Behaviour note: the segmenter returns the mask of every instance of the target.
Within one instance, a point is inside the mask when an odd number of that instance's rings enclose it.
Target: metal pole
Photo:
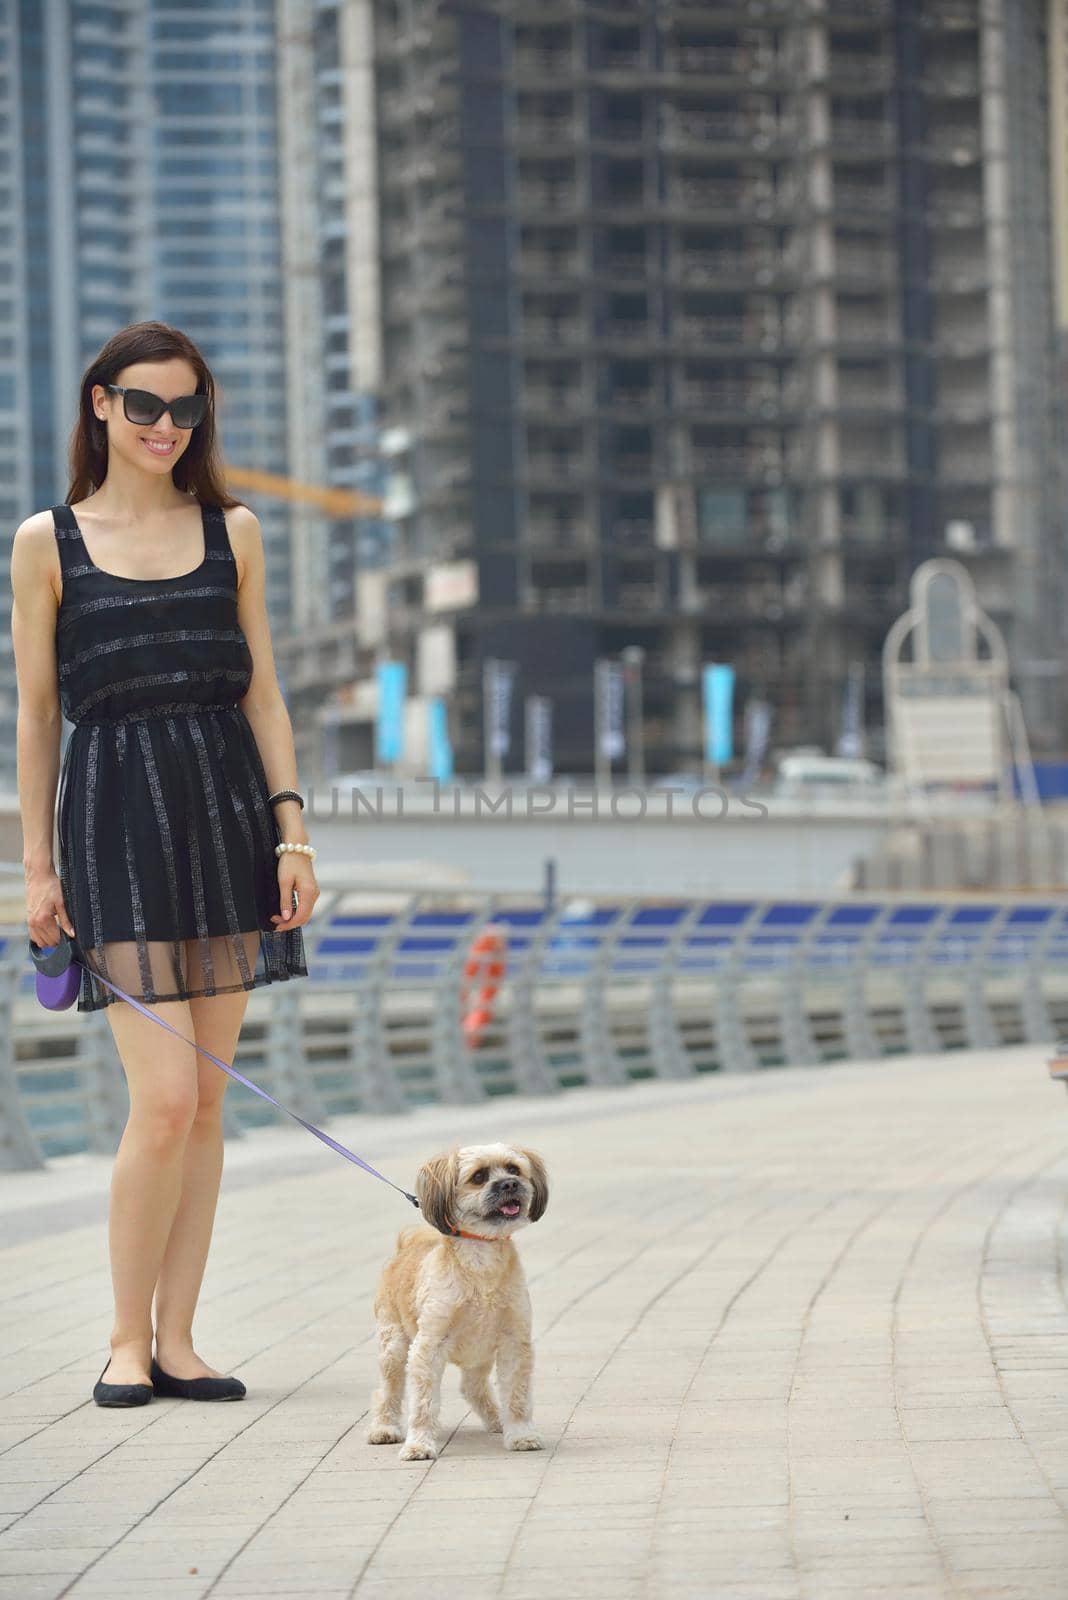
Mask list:
[[[547,914],[553,910],[556,896],[556,858],[549,857],[544,860],[543,892],[544,904],[544,909]]]
[[[486,781],[500,782],[501,777],[501,758],[496,739],[496,694],[498,674],[498,660],[488,656],[484,661],[482,675],[483,707],[484,775]]]
[[[628,646],[620,653],[625,666],[628,695],[628,735],[627,739],[628,777],[634,785],[643,785],[645,780],[642,673],[645,651],[641,646]]]
[[[604,706],[607,690],[606,681],[606,669],[610,664],[606,659],[600,658],[595,661],[594,674],[594,769],[595,781],[598,788],[609,783],[610,779],[611,767],[605,748]]]

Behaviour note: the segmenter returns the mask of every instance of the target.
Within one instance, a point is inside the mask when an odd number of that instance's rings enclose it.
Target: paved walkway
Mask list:
[[[447,1368],[441,1412],[448,1442],[436,1462],[407,1464],[363,1439],[376,1362],[371,1301],[377,1275],[412,1208],[291,1123],[231,1142],[196,1331],[204,1358],[246,1380],[248,1399],[225,1407],[157,1399],[136,1411],[102,1411],[89,1397],[106,1356],[111,1309],[106,1240],[108,1160],[79,1157],[52,1162],[48,1173],[0,1175],[2,1310],[0,1382],[0,1600],[314,1597],[318,1600],[530,1600],[833,1600],[1064,1600],[1068,1595],[1068,1244],[1068,1102],[1033,1046],[1001,1051],[802,1069],[418,1111],[403,1119],[343,1118],[330,1131],[409,1188],[420,1160],[456,1140],[513,1137],[542,1151],[553,1181],[547,1215],[519,1239],[534,1306],[536,1415],[545,1451],[510,1455],[476,1424]]]

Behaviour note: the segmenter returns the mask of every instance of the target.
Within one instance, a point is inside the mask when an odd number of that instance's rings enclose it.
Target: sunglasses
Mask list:
[[[149,391],[136,388],[129,388],[108,383],[103,385],[109,392],[124,395],[124,413],[127,420],[138,426],[149,426],[155,423],[165,411],[169,410],[173,424],[183,430],[192,429],[204,420],[208,405],[208,395],[199,393],[178,397],[169,403]]]

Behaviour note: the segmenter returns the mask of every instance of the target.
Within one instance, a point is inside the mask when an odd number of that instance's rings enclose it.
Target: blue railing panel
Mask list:
[[[361,911],[358,894],[346,886],[341,892],[355,909],[315,919],[308,929],[309,976],[306,985],[265,986],[256,1006],[268,1020],[267,1044],[251,1043],[252,1065],[262,1052],[266,1077],[273,1071],[272,1052],[286,1053],[284,1080],[293,1089],[305,1073],[328,1109],[368,1105],[390,1110],[437,1097],[474,1098],[481,1081],[495,1093],[660,1074],[667,1076],[929,1048],[1006,1037],[1044,1038],[1043,1028],[1068,1028],[1068,902],[1013,902],[1005,895],[922,901],[734,898],[584,901],[562,911],[516,897],[510,905],[466,891],[366,897],[364,904],[397,909]],[[490,1032],[473,1052],[458,1023],[460,974],[476,933],[486,928],[503,934],[507,967]],[[94,1073],[92,1053],[62,1081],[50,1073],[45,1092],[55,1094],[55,1151],[83,1116]],[[19,1008],[33,999],[34,978],[22,929],[0,938]],[[72,1050],[85,1023],[73,1009],[66,1017],[35,1015],[35,1032]],[[925,979],[930,974],[954,979],[956,994],[934,1023]],[[272,1045],[275,1003],[308,997],[294,1051],[291,1008],[277,1007],[286,1024]],[[1018,991],[1018,1006],[989,1006],[980,986],[986,977]],[[43,1092],[28,1056],[0,1074]],[[893,1001],[867,980],[884,973],[894,977]],[[319,1001],[334,994],[356,1003],[342,1015]]]

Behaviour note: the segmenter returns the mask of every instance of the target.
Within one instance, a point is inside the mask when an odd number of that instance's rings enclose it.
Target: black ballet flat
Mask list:
[[[150,1370],[153,1382],[153,1392],[159,1396],[207,1401],[238,1400],[244,1398],[247,1391],[242,1381],[234,1377],[215,1378],[206,1376],[190,1380],[182,1380],[164,1372],[153,1357]]]
[[[146,1405],[153,1399],[153,1386],[149,1384],[115,1384],[103,1382],[103,1374],[110,1364],[110,1356],[93,1390],[93,1399],[97,1405],[108,1407],[126,1407]]]

